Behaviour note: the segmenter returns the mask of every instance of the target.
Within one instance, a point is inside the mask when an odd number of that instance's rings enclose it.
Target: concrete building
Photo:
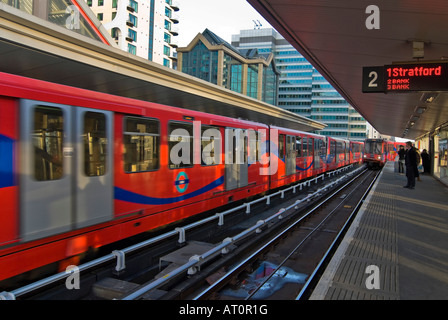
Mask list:
[[[81,0],[0,0],[0,2],[8,6],[19,10],[25,13],[46,21],[53,24],[74,32],[80,35],[106,44],[114,47],[115,43],[106,30],[85,3]]]
[[[119,48],[130,53],[149,60],[172,68],[176,61],[174,50],[177,46],[176,36],[178,35],[178,28],[176,25],[179,21],[178,15],[179,7],[177,1],[171,0],[150,0],[146,1],[130,0],[85,0],[87,4],[110,33],[117,43]]]
[[[187,47],[177,48],[178,56],[178,70],[188,74],[231,90],[265,102],[276,106],[277,101],[278,77],[280,73],[276,68],[273,54],[261,52],[256,49],[246,48],[239,50],[234,47],[206,28],[203,33],[198,34],[190,43]]]
[[[232,35],[232,45],[240,50],[257,49],[259,53],[274,54],[276,67],[281,72],[279,84],[278,106],[290,111],[327,124],[326,129],[316,132],[324,135],[355,140],[364,140],[366,136],[366,121],[344,99],[295,48],[291,45],[277,32],[273,29],[264,29],[242,30],[239,35]]]

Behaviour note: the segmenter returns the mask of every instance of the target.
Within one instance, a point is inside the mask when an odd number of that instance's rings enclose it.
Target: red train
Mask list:
[[[369,167],[382,167],[388,161],[394,161],[398,151],[400,145],[405,145],[405,143],[388,141],[383,139],[366,139],[364,145],[364,149],[363,162],[368,164]]]
[[[61,271],[67,264],[77,264],[86,252],[176,221],[304,179],[352,163],[360,163],[362,159],[362,144],[246,121],[182,109],[54,84],[0,72],[0,200],[2,204],[0,218],[0,281],[19,275],[22,279],[31,275],[26,272],[44,266],[59,266]]]

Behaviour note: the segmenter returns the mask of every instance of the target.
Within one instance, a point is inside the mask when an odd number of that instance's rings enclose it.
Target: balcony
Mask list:
[[[175,0],[171,1],[170,7],[176,12],[179,11],[179,5],[178,1],[173,1]]]
[[[179,23],[179,15],[177,14],[172,14],[172,16],[170,18],[171,21],[175,24]]]
[[[178,41],[172,38],[171,38],[169,42],[169,45],[173,48],[177,48],[178,46]]]
[[[170,32],[173,36],[177,36],[179,33],[179,28],[176,26],[172,26],[169,31],[170,31]]]

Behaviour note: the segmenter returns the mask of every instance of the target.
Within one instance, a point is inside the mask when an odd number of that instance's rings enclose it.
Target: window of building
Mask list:
[[[172,15],[172,10],[170,8],[166,7],[165,8],[165,16],[169,17],[170,19]]]
[[[164,23],[164,28],[167,30],[171,30],[171,22],[167,20],[165,20]]]
[[[165,45],[164,46],[164,50],[163,48],[164,55],[169,56],[170,56],[171,50],[171,48]]]
[[[103,13],[99,13],[98,12],[97,17],[99,21],[103,21]]]
[[[132,45],[133,44],[128,43],[128,52],[132,54],[136,55],[136,46]]]
[[[258,95],[258,65],[248,65],[247,87],[247,96],[251,97],[256,99]]]
[[[98,6],[103,6],[104,4],[104,0],[98,0]]]
[[[136,42],[137,40],[137,32],[131,29],[128,29],[128,37],[132,39],[132,40]]]
[[[171,67],[171,63],[169,59],[164,58],[163,61],[163,65],[166,67]]]
[[[167,33],[164,33],[164,41],[167,43],[171,43],[171,35]]]
[[[129,0],[129,6],[134,9],[134,10],[137,14],[138,10],[138,5],[137,1],[133,0]]]
[[[209,51],[205,45],[200,41],[199,41],[195,47],[189,52],[183,53],[182,66],[182,72],[201,79],[212,83],[217,84],[218,60],[218,51]]]
[[[150,171],[159,169],[159,162],[160,133],[159,121],[154,119],[130,117],[126,117],[124,120],[124,171],[128,173]]]
[[[138,20],[137,17],[130,13],[129,14],[129,21],[135,26],[133,27],[137,27]]]

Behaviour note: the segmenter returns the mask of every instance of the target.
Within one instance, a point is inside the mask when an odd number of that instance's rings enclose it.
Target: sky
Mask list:
[[[184,47],[188,45],[198,33],[202,33],[207,28],[223,39],[230,43],[232,34],[239,34],[240,30],[254,29],[254,24],[253,20],[257,20],[262,24],[262,28],[269,28],[271,27],[267,21],[245,0],[178,0],[180,10],[177,13],[179,17],[179,34],[177,37],[179,47]]]

